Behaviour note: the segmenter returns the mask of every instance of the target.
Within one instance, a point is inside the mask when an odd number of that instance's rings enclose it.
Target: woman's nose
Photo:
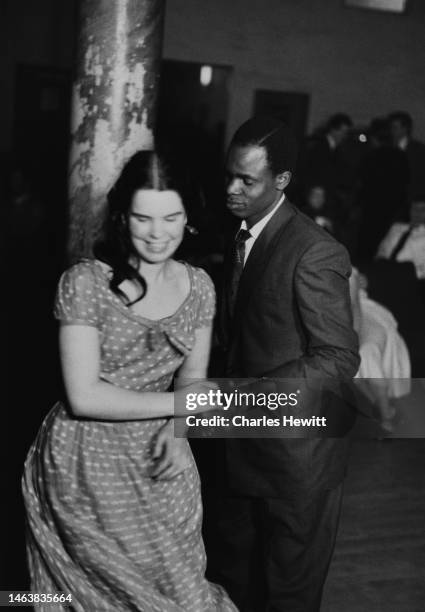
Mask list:
[[[162,236],[163,232],[163,222],[160,220],[154,220],[151,222],[150,229],[150,233],[151,237],[156,238],[158,238]]]

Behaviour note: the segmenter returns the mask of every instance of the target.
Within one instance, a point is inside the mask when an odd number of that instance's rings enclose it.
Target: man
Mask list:
[[[393,146],[389,139],[389,124],[386,118],[377,117],[371,121],[367,131],[367,139],[368,143],[362,163],[359,169],[357,198],[356,202],[360,217],[358,231],[357,258],[367,265],[374,257],[377,247],[395,218],[406,206],[407,191],[409,178],[409,170],[406,155],[402,150]]]
[[[349,182],[348,169],[347,165],[339,153],[341,146],[347,138],[352,122],[351,118],[346,113],[338,113],[331,116],[326,123],[323,133],[310,139],[301,154],[297,170],[298,191],[300,199],[304,196],[308,188],[318,186],[324,188],[329,199],[336,200],[343,198]]]
[[[409,213],[409,223],[403,222],[397,222],[393,224],[379,246],[376,255],[377,258],[382,258],[400,262],[410,261],[414,264],[416,275],[418,280],[425,280],[425,196],[417,196],[411,203]]]
[[[397,111],[389,115],[390,134],[393,146],[404,152],[406,156],[409,169],[408,197],[409,201],[418,193],[425,193],[425,144],[417,140],[412,137],[413,127],[413,120],[409,113],[402,111]]]
[[[414,197],[410,205],[408,222],[397,222],[392,225],[380,244],[376,253],[376,258],[367,271],[369,286],[368,290],[372,298],[389,308],[398,322],[399,330],[407,345],[410,355],[413,377],[423,377],[425,373],[425,323],[424,316],[425,294],[425,195]]]
[[[254,118],[242,125],[233,137],[227,157],[227,207],[240,222],[236,245],[238,261],[228,263],[227,286],[222,305],[222,329],[227,351],[227,377],[281,378],[354,377],[359,365],[357,337],[353,330],[348,284],[350,266],[347,253],[329,234],[293,207],[285,198],[284,191],[290,180],[293,163],[293,147],[283,125],[271,118]],[[323,585],[333,551],[340,508],[347,447],[345,439],[238,439],[226,440],[226,473],[229,494],[222,497],[220,515],[217,520],[217,536],[221,554],[216,572],[242,611],[312,612],[319,610]]]

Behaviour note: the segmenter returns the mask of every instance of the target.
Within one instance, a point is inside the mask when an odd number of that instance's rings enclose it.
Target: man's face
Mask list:
[[[408,136],[408,131],[405,125],[401,121],[397,119],[393,119],[390,123],[390,133],[391,139],[394,145],[397,146],[401,140]]]
[[[332,131],[332,136],[337,146],[341,145],[347,138],[349,131],[349,125],[345,124],[344,124],[337,128]]]
[[[266,149],[260,146],[250,145],[246,146],[232,146],[229,151],[226,164],[226,179],[227,207],[236,217],[246,220],[248,227],[252,227],[256,223],[274,208],[281,196],[283,188],[289,183],[290,173],[286,172],[281,175],[274,176],[268,165]]]

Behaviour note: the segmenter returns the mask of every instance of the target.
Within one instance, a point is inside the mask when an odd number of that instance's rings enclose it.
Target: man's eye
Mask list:
[[[254,181],[250,179],[243,179],[244,184],[247,186],[252,186],[254,183]]]

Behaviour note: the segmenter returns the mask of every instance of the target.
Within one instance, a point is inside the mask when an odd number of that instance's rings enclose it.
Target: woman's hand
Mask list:
[[[167,480],[175,477],[191,465],[191,459],[190,450],[186,438],[176,438],[174,432],[175,420],[170,419],[162,428],[159,432],[155,441],[152,455],[156,462],[155,466],[151,473],[152,478],[159,480]]]

